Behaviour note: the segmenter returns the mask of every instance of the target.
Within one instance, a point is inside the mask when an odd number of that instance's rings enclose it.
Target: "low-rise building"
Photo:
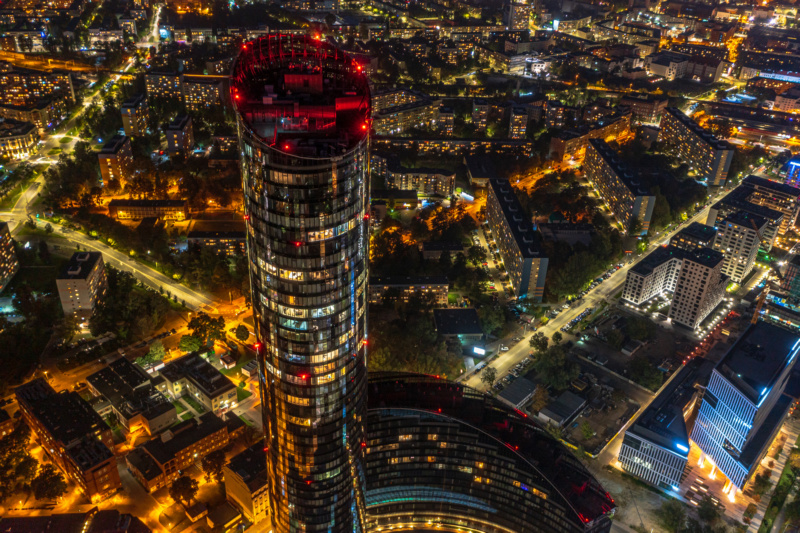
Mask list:
[[[244,231],[190,231],[187,235],[187,244],[189,248],[196,247],[212,249],[217,254],[224,253],[230,256],[234,256],[238,253],[244,253],[246,248],[246,235]]]
[[[20,266],[16,253],[13,240],[11,236],[7,222],[0,222],[0,293],[5,289],[18,271]]]
[[[130,139],[124,135],[116,135],[109,139],[98,153],[98,158],[102,180],[106,185],[114,179],[123,186],[131,177],[134,161]]]
[[[197,353],[192,353],[171,361],[162,368],[159,373],[164,381],[156,385],[159,390],[174,399],[187,395],[202,404],[205,409],[214,413],[221,414],[237,405],[237,395],[236,386],[224,375]]]
[[[464,157],[464,163],[467,169],[467,175],[471,186],[478,187],[487,187],[490,179],[498,178],[495,168],[490,159],[484,156],[471,155]]]
[[[269,488],[266,463],[265,442],[262,440],[233,457],[223,470],[226,497],[250,522],[257,523],[266,519],[269,512]]]
[[[598,139],[590,139],[583,167],[586,177],[592,184],[626,232],[631,232],[635,234],[647,234],[655,203],[655,197],[646,190],[640,178],[625,166],[618,155],[610,147],[605,141]]]
[[[115,199],[108,203],[109,216],[121,219],[140,219],[154,217],[169,220],[175,220],[180,221],[188,218],[188,203],[184,200],[125,200]]]
[[[4,533],[134,533],[151,533],[150,529],[137,517],[130,514],[121,513],[116,510],[100,510],[94,507],[86,512],[74,512],[59,514],[7,517],[0,518],[0,530]]]
[[[147,104],[147,100],[145,94],[139,94],[130,98],[123,102],[120,110],[122,118],[125,135],[132,138],[146,135],[149,115],[149,108]]]
[[[421,243],[420,248],[424,259],[431,261],[435,261],[440,260],[442,255],[446,253],[450,254],[451,258],[460,253],[464,253],[464,248],[463,244],[459,242],[439,241],[425,241]]]
[[[541,237],[534,229],[530,220],[524,211],[511,185],[507,180],[491,179],[489,183],[489,190],[486,207],[487,219],[496,241],[515,294],[520,298],[527,297],[539,302],[543,299],[548,260],[541,246]]]
[[[60,301],[65,315],[72,314],[81,319],[88,320],[96,307],[104,298],[108,289],[108,283],[102,253],[98,252],[75,252],[56,280]]]
[[[168,154],[172,157],[185,157],[190,154],[194,146],[194,140],[191,116],[187,115],[179,115],[173,121],[169,123],[165,131],[167,140]]]
[[[457,338],[465,347],[478,345],[482,343],[484,334],[480,322],[477,310],[473,308],[458,308],[440,309],[438,308],[433,310],[434,322],[434,326],[437,333],[445,339],[452,338]]]
[[[10,119],[4,119],[0,118],[0,158],[15,160],[25,159],[29,158],[37,147],[40,138],[38,130],[34,124],[29,122],[20,122]]]
[[[122,487],[113,450],[114,445],[111,429],[105,422],[80,396],[77,392],[65,391],[58,393],[42,378],[37,378],[16,388],[15,393],[23,418],[41,444],[44,451],[65,475],[68,481],[76,484],[84,495],[94,502],[109,497]]]
[[[446,306],[448,302],[449,279],[445,276],[384,276],[380,277],[369,277],[369,304],[379,304],[387,300],[399,300],[407,302],[410,298],[417,297],[424,299],[429,297],[435,305]]]

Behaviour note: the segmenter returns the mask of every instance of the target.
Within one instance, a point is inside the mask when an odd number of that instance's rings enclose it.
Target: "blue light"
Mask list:
[[[677,444],[675,445],[677,449],[687,453],[689,452],[689,448],[679,443],[675,443]]]
[[[680,490],[678,486],[674,485],[673,484],[671,488],[676,492],[680,492],[678,491]]]
[[[763,388],[760,394],[760,395],[764,395],[767,391],[768,390],[765,386],[765,388]]]

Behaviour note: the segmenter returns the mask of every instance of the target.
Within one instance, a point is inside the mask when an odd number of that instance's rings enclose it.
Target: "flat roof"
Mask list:
[[[686,256],[687,251],[672,245],[662,246],[657,248],[635,264],[629,271],[644,276],[650,275],[654,269],[672,259],[677,259],[681,260]]]
[[[66,280],[87,279],[88,275],[102,259],[102,252],[75,252],[72,256],[68,263],[63,266],[58,278],[60,280]]]
[[[488,179],[497,178],[497,174],[493,163],[488,157],[477,155],[468,155],[464,157],[464,161],[467,167],[469,174],[475,179]]]
[[[206,361],[197,353],[192,353],[169,362],[159,371],[161,376],[173,383],[183,378],[190,380],[196,387],[204,392],[209,398],[213,398],[225,392],[235,389],[235,384],[212,365]]]
[[[130,199],[114,199],[109,202],[108,206],[111,207],[186,207],[188,201],[182,200],[152,200],[144,199],[140,200]]]
[[[569,391],[565,391],[549,403],[541,412],[550,418],[560,418],[559,422],[572,418],[586,403],[585,399]]]
[[[105,143],[101,149],[99,153],[104,154],[116,154],[123,146],[128,139],[125,135],[115,135]]]
[[[531,221],[522,207],[516,194],[508,180],[496,179],[489,179],[489,188],[494,194],[500,207],[503,216],[514,238],[523,258],[544,258],[541,242],[541,235],[534,229]]]
[[[741,210],[739,210],[726,216],[723,220],[723,222],[729,222],[748,229],[753,229],[753,223],[759,231],[767,224],[767,219],[763,217]]]
[[[143,447],[157,462],[163,465],[173,459],[178,453],[200,441],[204,438],[217,432],[227,426],[215,413],[208,412],[197,418],[192,418],[173,426],[158,437],[145,443]]]
[[[533,382],[523,377],[519,377],[512,382],[497,396],[518,407],[527,398],[536,390],[536,386]]]
[[[433,311],[436,329],[440,335],[484,335],[476,308],[464,308],[442,309],[435,308]]]
[[[634,196],[646,196],[651,194],[640,180],[636,180],[639,176],[623,162],[618,153],[611,149],[611,148],[603,139],[589,139],[590,144],[613,170],[617,177],[630,191]]]
[[[698,222],[693,222],[688,226],[679,231],[673,238],[674,239],[680,235],[699,242],[707,242],[713,240],[717,232],[715,228]]]
[[[716,149],[733,149],[733,145],[732,145],[726,141],[719,139],[694,121],[679,109],[675,107],[668,107],[664,110],[679,121],[687,128],[693,132],[701,139],[705,142],[711,145]]]
[[[800,198],[800,188],[798,188],[788,184],[774,181],[754,175],[749,175],[742,181],[742,185],[746,185],[755,188],[765,188],[777,192],[798,198]]]
[[[770,389],[788,365],[796,364],[796,356],[800,347],[800,336],[788,330],[768,322],[760,321],[750,326],[738,339],[719,363],[716,370],[730,382],[753,403],[758,403],[761,398],[768,394]]]

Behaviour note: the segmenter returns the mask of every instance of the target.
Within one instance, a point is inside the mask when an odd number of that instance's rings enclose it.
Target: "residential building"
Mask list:
[[[244,516],[250,522],[257,523],[266,519],[269,511],[269,496],[266,457],[264,450],[266,445],[263,439],[233,457],[223,470],[226,497]]]
[[[138,219],[155,217],[167,220],[175,220],[180,221],[188,218],[188,203],[184,200],[121,200],[115,199],[108,203],[109,216],[121,219]]]
[[[566,161],[572,159],[581,160],[584,156],[590,139],[601,139],[607,141],[627,136],[630,132],[630,125],[631,115],[630,110],[618,109],[614,115],[599,120],[594,123],[561,132],[551,138],[549,152],[549,157],[556,161]]]
[[[95,506],[88,511],[46,515],[5,517],[0,518],[0,530],[4,533],[142,533],[151,533],[150,529],[137,517],[130,514],[123,514],[116,510],[99,510]]]
[[[133,164],[134,164],[131,144],[129,138],[124,135],[116,135],[109,139],[98,153],[98,158],[102,180],[106,185],[114,179],[123,186],[132,176]]]
[[[38,130],[34,124],[29,122],[19,122],[15,120],[0,118],[0,158],[10,160],[28,159],[34,152],[37,147],[40,138]]]
[[[498,177],[494,166],[491,160],[484,156],[472,155],[464,156],[464,163],[467,168],[467,175],[470,185],[477,187],[487,187],[490,180]]]
[[[714,363],[705,358],[694,358],[685,365],[681,366],[653,400],[640,414],[625,432],[619,452],[618,459],[624,471],[650,484],[665,490],[677,491],[688,462],[688,457],[690,448],[689,437],[695,412],[702,395],[701,390],[706,386]]]
[[[750,174],[744,179],[734,192],[741,190],[740,194],[747,194],[747,202],[772,209],[783,213],[784,217],[778,229],[778,234],[782,235],[795,226],[800,208],[800,188]]]
[[[726,216],[718,225],[717,232],[713,248],[723,253],[725,258],[722,273],[728,276],[733,282],[740,283],[748,276],[755,264],[756,257],[759,249],[761,236],[766,231],[767,221],[764,217],[740,211]]]
[[[196,247],[212,249],[217,254],[224,253],[232,257],[238,254],[242,254],[246,252],[246,237],[244,231],[190,231],[187,235],[187,244],[189,248]]]
[[[781,284],[781,289],[788,292],[790,297],[796,299],[800,299],[800,255],[792,255],[791,259],[787,262],[787,266],[783,276],[783,280]]]
[[[219,77],[195,76],[184,76],[182,82],[183,97],[187,109],[191,111],[200,111],[212,107],[222,105],[224,91],[223,78]]]
[[[617,153],[613,151],[605,141],[598,139],[590,139],[583,166],[586,177],[597,191],[627,233],[647,235],[655,203],[655,198],[644,186],[639,177],[626,167]]]
[[[104,298],[108,289],[108,283],[102,253],[98,252],[75,252],[62,270],[56,281],[58,291],[64,315],[72,314],[86,321],[93,313],[95,308]]]
[[[228,425],[212,411],[188,420],[173,426],[127,455],[126,460],[129,471],[144,487],[149,492],[169,485],[188,468],[210,453],[223,448],[229,444]]]
[[[697,222],[693,222],[673,235],[670,240],[670,245],[680,248],[687,251],[691,251],[703,248],[712,248],[717,234],[717,230],[711,226]]]
[[[743,488],[760,464],[795,401],[787,392],[787,386],[795,393],[798,379],[795,371],[797,354],[800,349],[800,338],[797,334],[770,323],[759,321],[747,329],[735,342],[713,370],[699,410],[691,438],[704,454],[700,461],[707,459],[712,463],[712,472],[717,468],[728,480],[724,490],[734,497],[736,491]]]
[[[489,103],[485,100],[476,98],[473,99],[472,116],[472,122],[475,127],[476,131],[485,131],[487,124],[489,109]]]
[[[390,155],[373,152],[371,156],[373,172],[383,176],[387,187],[391,189],[413,190],[417,191],[419,197],[448,197],[453,195],[455,191],[455,178],[456,174],[453,170],[423,167],[407,168],[402,166],[398,158]]]
[[[165,131],[167,142],[167,150],[170,157],[187,157],[191,152],[194,146],[194,141],[192,123],[192,118],[188,115],[179,115],[173,121],[169,123]]]
[[[466,347],[477,345],[483,345],[484,336],[477,310],[473,308],[449,308],[445,309],[437,308],[433,310],[434,327],[438,335],[446,339],[457,339]]]
[[[528,120],[528,113],[526,109],[522,107],[511,107],[509,129],[509,138],[514,139],[522,139],[526,137],[526,133]]]
[[[68,482],[75,483],[83,494],[93,502],[109,497],[122,487],[113,451],[114,445],[111,429],[105,422],[80,396],[77,392],[65,391],[58,393],[42,378],[37,378],[16,388],[15,393],[22,416],[41,445],[44,452],[64,474]]]
[[[782,93],[776,95],[773,109],[788,113],[800,113],[800,87],[794,87]]]
[[[626,301],[636,306],[640,306],[655,297],[665,294],[674,292],[683,260],[687,251],[671,245],[659,247],[632,266],[628,271],[621,298]]]
[[[13,105],[0,103],[0,117],[17,121],[33,123],[37,128],[40,135],[44,135],[53,127],[61,123],[62,119],[67,114],[67,101],[69,100],[60,93],[43,99],[29,105]]]
[[[401,106],[419,101],[425,98],[424,94],[401,87],[391,89],[375,91],[371,96],[371,105],[373,112],[378,112],[389,108]]]
[[[150,71],[145,74],[145,82],[148,98],[171,99],[180,101],[182,97],[182,88],[181,75],[175,72],[159,71]]]
[[[0,292],[2,292],[7,286],[19,269],[20,264],[15,251],[14,242],[9,230],[8,222],[0,222]]]
[[[464,245],[460,242],[438,241],[425,241],[421,243],[420,247],[424,260],[435,261],[440,260],[442,255],[446,253],[451,255],[451,260],[457,253],[464,253]]]
[[[439,112],[439,128],[442,133],[447,136],[453,135],[454,131],[455,115],[453,108],[441,106]]]
[[[722,302],[729,279],[722,272],[724,258],[721,252],[705,248],[694,251],[684,256],[675,287],[669,314],[669,318],[675,323],[694,330],[698,328],[706,317]]]
[[[533,2],[522,1],[506,0],[503,11],[503,20],[507,29],[514,30],[529,30],[530,19],[534,11]]]
[[[373,127],[377,135],[391,135],[403,133],[410,128],[435,126],[439,118],[439,109],[441,105],[441,100],[437,99],[424,98],[424,99],[410,103],[383,109],[375,113],[373,117]]]
[[[430,298],[435,305],[446,306],[448,302],[449,281],[447,276],[385,276],[381,277],[370,277],[369,282],[369,304],[380,304],[388,300],[399,300],[407,302],[411,298],[415,297],[423,299]]]
[[[623,96],[620,100],[619,104],[630,108],[634,119],[643,123],[659,123],[660,119],[668,104],[668,98],[663,98],[648,96],[633,95],[631,96]]]
[[[659,141],[674,147],[679,157],[689,164],[699,179],[706,180],[710,186],[724,186],[727,177],[734,151],[733,147],[725,141],[721,141],[700,126],[678,109],[673,107],[667,107],[662,117]]]
[[[57,96],[69,99],[71,103],[75,101],[75,92],[70,72],[58,70],[50,72],[18,67],[6,62],[0,62],[0,99],[5,105],[18,106],[31,106],[49,97]]]
[[[125,432],[129,434],[142,429],[149,435],[154,435],[171,426],[178,420],[175,407],[154,385],[161,380],[153,378],[139,366],[122,357],[99,371],[87,376],[86,380],[89,389],[95,397],[102,398],[111,404],[113,412]]]
[[[517,297],[522,298],[527,297],[539,302],[543,299],[548,260],[541,246],[541,237],[533,228],[532,223],[523,209],[511,185],[507,180],[491,179],[489,183],[489,189],[486,206],[487,220],[494,236],[514,291]]]
[[[147,100],[145,94],[139,94],[128,99],[122,103],[121,109],[121,113],[125,135],[131,138],[146,136],[149,116],[149,108],[147,104]]]
[[[190,396],[207,410],[217,414],[221,414],[235,407],[237,403],[237,393],[235,384],[197,353],[193,353],[170,361],[158,372],[163,381],[155,386],[160,391],[175,399],[185,396]]]

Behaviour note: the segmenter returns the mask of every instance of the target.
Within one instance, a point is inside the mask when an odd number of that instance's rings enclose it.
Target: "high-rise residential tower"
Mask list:
[[[231,73],[231,97],[237,114],[254,314],[258,338],[271,512],[275,532],[362,532],[364,525],[364,464],[366,401],[366,319],[368,248],[368,156],[370,104],[369,86],[359,64],[325,42],[306,37],[271,35],[244,44]]]

